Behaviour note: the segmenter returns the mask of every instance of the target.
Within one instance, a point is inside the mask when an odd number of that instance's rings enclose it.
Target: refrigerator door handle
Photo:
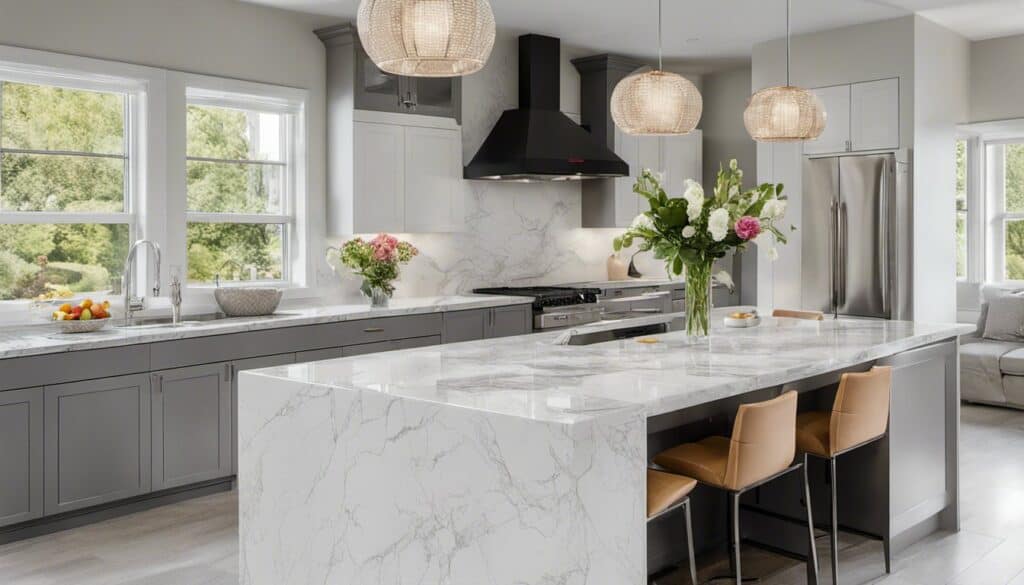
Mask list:
[[[878,264],[881,293],[882,309],[884,313],[890,313],[889,301],[890,275],[889,240],[889,228],[890,170],[890,159],[884,159],[879,187],[879,220],[878,243],[880,260]]]
[[[847,273],[848,244],[847,239],[847,211],[845,202],[840,202],[838,207],[839,213],[838,221],[839,229],[838,236],[839,276],[838,291],[837,298],[839,305],[844,305],[846,301]]]
[[[830,207],[830,249],[829,278],[830,308],[834,316],[837,316],[838,306],[838,244],[839,239],[838,212],[838,201],[832,200]]]

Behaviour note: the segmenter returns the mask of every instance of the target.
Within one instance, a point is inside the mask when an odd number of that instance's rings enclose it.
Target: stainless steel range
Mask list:
[[[601,291],[595,288],[539,286],[537,287],[503,287],[474,289],[473,293],[533,297],[534,330],[541,330],[581,325],[601,321],[602,309],[598,304],[598,297]]]

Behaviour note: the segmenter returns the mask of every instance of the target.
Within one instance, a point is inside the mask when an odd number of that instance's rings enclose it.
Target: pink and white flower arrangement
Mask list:
[[[401,241],[391,234],[381,233],[368,242],[358,237],[344,243],[339,252],[341,263],[363,279],[361,290],[370,297],[375,289],[388,297],[394,294],[394,281],[398,278],[401,265],[407,263],[420,252],[410,243]]]
[[[634,186],[634,192],[647,201],[649,209],[636,218],[624,234],[614,239],[613,246],[617,252],[638,242],[640,251],[652,251],[655,257],[664,261],[668,275],[674,277],[686,273],[687,285],[687,326],[708,333],[707,313],[710,307],[709,294],[713,263],[733,250],[743,250],[749,243],[786,242],[786,237],[778,226],[786,211],[786,201],[782,194],[783,185],[766,183],[751,189],[743,190],[743,173],[733,160],[719,171],[713,193],[708,197],[697,182],[688,180],[682,197],[669,197],[656,176],[646,169]],[[726,279],[715,275],[715,279],[724,283]],[[769,257],[778,256],[770,251]]]

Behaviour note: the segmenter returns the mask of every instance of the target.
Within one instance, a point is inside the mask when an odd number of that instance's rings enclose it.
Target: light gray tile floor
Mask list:
[[[871,584],[880,585],[1024,585],[1024,412],[977,406],[963,406],[961,448],[962,532],[934,534],[896,556],[892,575],[884,575],[880,543],[845,534],[841,535],[841,585]],[[232,585],[237,583],[237,494],[225,493],[193,500],[0,547],[0,585]],[[747,547],[744,551],[745,574],[761,577],[761,585],[797,585],[805,582],[803,565]],[[702,580],[726,572],[725,558],[700,558]],[[818,541],[823,585],[830,584],[827,538]],[[685,569],[660,581],[658,585],[688,585]]]

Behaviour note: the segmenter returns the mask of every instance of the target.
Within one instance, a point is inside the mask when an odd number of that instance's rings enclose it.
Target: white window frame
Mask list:
[[[283,161],[229,161],[186,156],[186,161],[199,160],[245,164],[269,164],[283,167],[285,173],[281,214],[248,214],[201,212],[185,210],[185,223],[219,223],[282,225],[282,280],[266,280],[220,281],[220,286],[243,286],[255,284],[272,284],[293,287],[305,286],[305,268],[307,254],[305,222],[301,220],[299,211],[306,207],[304,122],[308,91],[195,75],[186,75],[184,79],[187,105],[209,106],[281,114],[284,126]],[[214,287],[215,283],[197,283],[189,282],[187,288],[200,290]],[[185,265],[187,274],[187,241],[185,241],[186,251]]]
[[[987,226],[989,234],[987,247],[989,268],[988,281],[1016,284],[1024,284],[1022,279],[1005,279],[1005,246],[1006,224],[1010,221],[1024,221],[1024,212],[1009,212],[1005,210],[1005,191],[1003,187],[1005,170],[1003,156],[988,156],[989,148],[998,149],[1008,144],[1024,144],[1024,135],[1019,137],[985,140],[982,156],[985,166],[985,184],[986,198],[989,208]]]

